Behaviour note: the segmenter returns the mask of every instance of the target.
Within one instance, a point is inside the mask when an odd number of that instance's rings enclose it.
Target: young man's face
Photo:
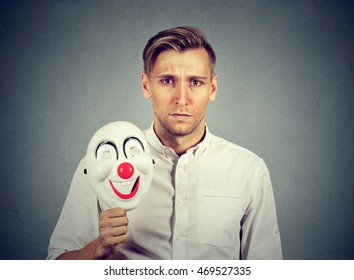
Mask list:
[[[206,109],[209,101],[213,101],[216,97],[217,83],[217,76],[211,74],[209,56],[203,47],[196,49],[191,49],[181,52],[170,50],[160,53],[151,72],[149,78],[144,72],[142,76],[142,84],[143,94],[145,98],[152,98],[154,113],[154,121],[155,129],[158,134],[162,131],[173,136],[181,136],[192,135],[198,131],[204,130]]]

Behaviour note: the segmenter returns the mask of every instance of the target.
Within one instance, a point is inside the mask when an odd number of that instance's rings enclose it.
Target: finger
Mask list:
[[[103,219],[108,218],[121,217],[126,216],[126,213],[125,209],[118,207],[110,209],[101,212],[100,215],[101,218]]]
[[[101,239],[101,243],[106,247],[109,247],[113,249],[116,245],[123,243],[127,238],[127,235],[125,234],[121,234],[123,235],[113,236],[112,235],[108,236],[99,238]]]
[[[112,236],[118,236],[126,234],[128,230],[128,227],[126,226],[119,226],[121,227],[117,227],[109,228],[111,227],[106,228],[102,228],[100,231],[100,235],[105,237]]]
[[[122,245],[124,241],[120,243],[115,245],[112,249],[114,253],[118,253],[121,249]]]
[[[129,222],[129,221],[127,217],[120,217],[116,218],[111,218],[103,219],[99,221],[99,227],[101,228],[110,227],[114,227],[127,226]]]

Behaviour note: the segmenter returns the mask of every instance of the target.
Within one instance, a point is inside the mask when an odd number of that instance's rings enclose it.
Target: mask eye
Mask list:
[[[109,141],[103,141],[97,146],[96,153],[96,158],[99,160],[118,160],[118,154],[117,149],[114,143]]]
[[[124,152],[126,157],[128,158],[133,157],[136,155],[144,153],[144,148],[140,140],[134,137],[129,137],[131,138],[127,138],[124,143]]]

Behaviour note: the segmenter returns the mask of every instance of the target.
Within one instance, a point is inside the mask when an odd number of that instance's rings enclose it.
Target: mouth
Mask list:
[[[192,114],[190,112],[186,111],[174,111],[176,112],[171,112],[170,115],[175,116],[192,116]]]
[[[116,182],[113,183],[110,179],[109,182],[111,187],[114,192],[119,198],[124,199],[130,199],[135,196],[138,191],[140,184],[140,176],[138,176],[133,185],[129,193],[123,193],[117,190],[117,189],[114,185],[114,183],[118,184],[126,189],[127,188],[126,183],[125,181],[124,183],[118,182],[120,183]]]
[[[184,120],[189,118],[193,116],[192,115],[187,113],[172,113],[169,115],[178,120]]]

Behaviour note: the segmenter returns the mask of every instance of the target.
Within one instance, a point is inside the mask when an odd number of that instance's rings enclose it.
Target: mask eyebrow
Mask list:
[[[126,148],[127,143],[131,140],[133,140],[137,141],[137,142],[141,147],[144,152],[145,150],[145,148],[143,144],[137,137],[131,136],[129,137],[128,137],[124,140],[123,147],[124,154],[126,158],[128,158]]]
[[[116,158],[118,161],[118,150],[114,142],[110,141],[103,141],[96,147],[95,156],[97,159],[97,153],[99,148],[104,145],[110,145],[115,149],[116,153]]]

